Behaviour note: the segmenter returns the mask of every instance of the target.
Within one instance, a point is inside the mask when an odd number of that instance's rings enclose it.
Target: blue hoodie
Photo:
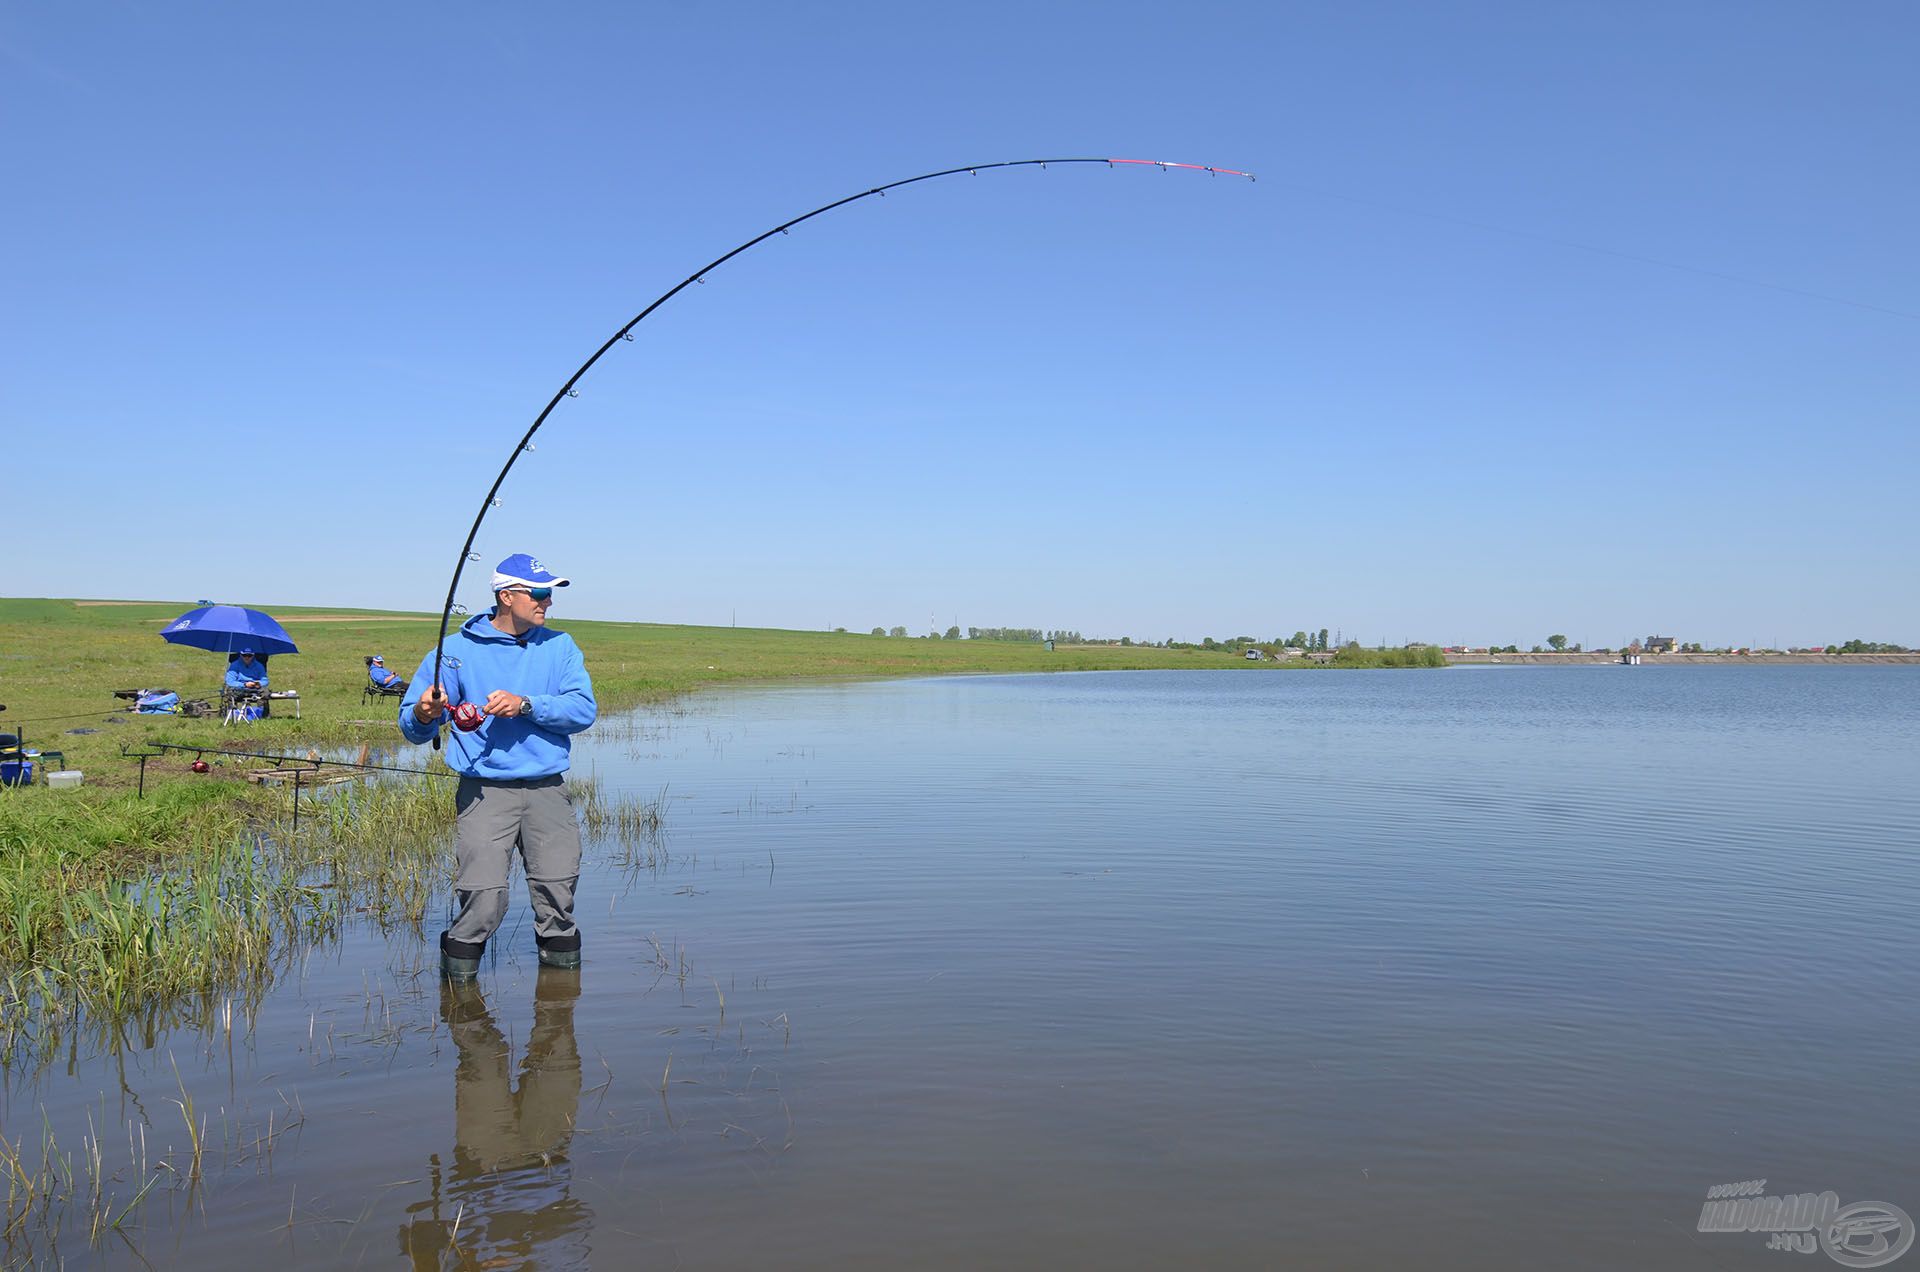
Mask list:
[[[568,634],[538,626],[519,639],[493,627],[493,611],[471,617],[444,645],[446,656],[461,663],[457,668],[442,664],[441,679],[449,701],[484,704],[491,691],[502,690],[529,698],[534,707],[527,717],[488,717],[473,733],[448,728],[445,758],[449,767],[462,774],[490,780],[512,780],[544,777],[564,772],[569,764],[570,735],[587,729],[596,719],[597,706],[581,651]],[[432,683],[434,655],[426,654],[398,711],[401,734],[415,744],[427,743],[447,720],[446,714],[432,724],[423,725],[415,718],[414,707]]]

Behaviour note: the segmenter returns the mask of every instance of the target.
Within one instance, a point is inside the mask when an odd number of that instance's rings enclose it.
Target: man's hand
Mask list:
[[[434,723],[447,709],[447,698],[441,685],[435,684],[425,691],[415,705],[414,710],[417,721],[423,725]]]
[[[512,717],[520,715],[524,699],[522,695],[499,690],[490,693],[484,705],[485,712],[489,715],[497,717]]]

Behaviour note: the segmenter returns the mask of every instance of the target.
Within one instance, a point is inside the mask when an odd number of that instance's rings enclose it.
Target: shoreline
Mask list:
[[[1827,666],[1883,665],[1920,665],[1920,653],[1839,654],[1783,653],[1757,654],[1654,654],[1642,652],[1640,666],[1732,666],[1820,665]],[[1447,666],[1532,665],[1566,666],[1583,665],[1621,665],[1621,652],[1603,654],[1585,651],[1560,653],[1445,654]]]

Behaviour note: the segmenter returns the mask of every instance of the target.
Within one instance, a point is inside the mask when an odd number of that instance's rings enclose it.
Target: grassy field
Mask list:
[[[445,879],[452,783],[428,778],[352,784],[311,796],[298,834],[291,827],[291,792],[238,780],[248,761],[215,756],[210,774],[192,774],[190,752],[149,760],[144,799],[135,794],[138,765],[121,754],[157,742],[284,754],[363,746],[372,756],[428,763],[430,752],[404,746],[395,725],[396,699],[362,702],[365,654],[380,652],[403,675],[413,671],[436,631],[434,616],[287,607],[273,611],[303,651],[271,660],[272,686],[300,692],[300,719],[281,703],[271,719],[231,728],[217,719],[130,715],[113,690],[160,687],[217,703],[225,656],[164,643],[158,631],[192,604],[0,599],[0,732],[21,734],[30,748],[63,751],[65,767],[85,773],[81,789],[0,788],[0,1057],[48,1051],[66,1025],[85,1018],[110,1024],[133,1012],[205,1011],[212,994],[257,991],[290,944],[289,931],[331,931],[350,912],[417,926],[432,888]],[[675,698],[709,685],[804,678],[1172,667],[1260,667],[1222,653],[1094,646],[1047,651],[1040,645],[575,621],[560,623],[585,649],[603,713]],[[578,793],[582,808],[641,852],[658,825],[658,809],[610,806],[588,785]]]
[[[348,748],[382,762],[418,763],[444,774],[431,752],[404,744],[396,727],[397,699],[362,700],[366,654],[379,653],[406,676],[433,642],[437,616],[285,607],[273,611],[303,652],[270,661],[271,686],[300,692],[300,719],[282,702],[267,721],[228,727],[215,718],[133,715],[114,690],[162,687],[217,703],[225,656],[162,642],[158,631],[192,603],[0,599],[0,732],[20,734],[30,747],[64,752],[64,766],[86,774],[79,790],[0,788],[0,1058],[52,1054],[63,1031],[84,1020],[115,1030],[131,1014],[206,1013],[219,995],[259,993],[299,932],[325,935],[354,913],[385,924],[421,925],[428,898],[447,875],[453,786],[441,776],[354,783],[308,794],[296,833],[289,789],[240,781],[248,760],[211,755],[211,773],[191,773],[192,752],[149,759],[144,798],[135,793],[138,764],[121,753],[161,743],[284,755]],[[720,685],[800,679],[1160,668],[1267,671],[1281,666],[1215,650],[1090,646],[880,637],[852,634],[561,621],[585,651],[604,715]],[[640,861],[654,850],[660,809],[633,802],[615,805],[586,782],[575,793],[593,831],[613,834]],[[1422,665],[1401,652],[1340,651],[1356,665]]]
[[[363,703],[364,655],[380,652],[401,675],[410,675],[432,643],[438,616],[279,606],[273,611],[303,652],[270,660],[271,687],[300,692],[301,719],[277,702],[273,718],[248,726],[223,727],[220,721],[115,714],[114,689],[167,687],[186,697],[217,700],[225,656],[165,643],[157,633],[193,602],[92,603],[46,599],[0,599],[0,732],[22,733],[30,746],[64,751],[67,767],[84,770],[87,789],[127,787],[138,770],[120,756],[121,746],[154,740],[304,753],[310,747],[399,744],[394,701]],[[757,629],[712,628],[564,620],[552,625],[573,634],[585,652],[603,714],[721,684],[801,678],[877,678],[940,674],[1160,668],[1267,668],[1220,652],[1101,646],[1063,647],[1051,654],[1038,644],[933,640]],[[183,760],[149,765],[149,780],[165,782],[185,768]]]

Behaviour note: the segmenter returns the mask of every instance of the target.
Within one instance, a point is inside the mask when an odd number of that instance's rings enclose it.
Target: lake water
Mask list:
[[[1827,1267],[1767,1249],[1767,1234],[1696,1231],[1709,1187],[1764,1178],[1768,1194],[1823,1192],[1920,1211],[1920,672],[1904,668],[1591,668],[1099,674],[790,687],[703,695],[675,713],[603,722],[576,750],[575,773],[665,804],[652,864],[593,842],[579,902],[588,962],[578,975],[537,971],[522,897],[472,995],[442,990],[428,939],[360,934],[316,951],[234,1027],[177,1030],[9,1077],[0,1114],[9,1140],[98,1133],[122,1198],[139,1185],[131,1162],[183,1143],[182,1089],[210,1122],[203,1185],[162,1184],[120,1233],[93,1245],[77,1218],[58,1237],[59,1256],[120,1266],[367,1266],[1649,1268]],[[12,1254],[53,1258],[44,1232]]]

